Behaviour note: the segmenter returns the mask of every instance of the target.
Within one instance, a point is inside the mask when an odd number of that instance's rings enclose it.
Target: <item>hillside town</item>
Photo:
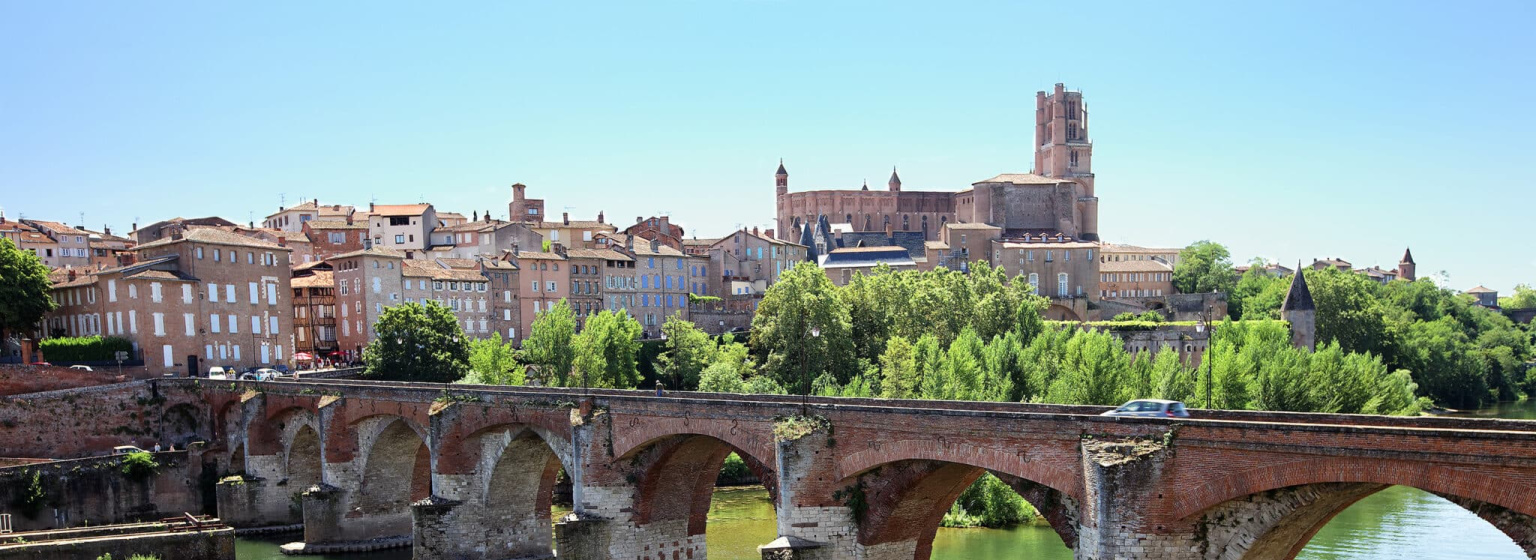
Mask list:
[[[242,224],[217,216],[171,218],[135,225],[125,236],[53,220],[0,217],[0,234],[50,267],[55,308],[28,340],[9,338],[5,354],[9,361],[30,360],[32,349],[21,346],[44,338],[100,335],[127,338],[148,374],[196,373],[214,365],[240,370],[278,365],[301,368],[358,362],[385,307],[430,300],[450,308],[468,337],[523,342],[535,317],[564,299],[572,306],[578,324],[601,310],[623,311],[641,323],[643,338],[657,338],[666,319],[677,315],[711,334],[746,330],[762,297],[785,271],[804,261],[814,263],[839,287],[881,266],[896,270],[967,270],[973,262],[985,262],[1027,282],[1051,303],[1044,313],[1049,320],[1085,322],[1153,311],[1172,321],[1218,321],[1228,313],[1225,293],[1179,293],[1172,280],[1182,249],[1101,240],[1087,105],[1081,92],[1059,85],[1036,94],[1033,165],[1030,173],[1002,172],[955,191],[907,189],[894,167],[885,188],[791,190],[789,169],[782,160],[774,173],[776,228],[690,233],[671,216],[637,216],[632,220],[548,214],[546,201],[521,182],[509,186],[506,220],[492,218],[492,210],[438,208],[430,203],[356,205],[313,199],[278,208],[259,223]],[[1416,279],[1416,262],[1406,249],[1395,268],[1358,267],[1339,257],[1318,258],[1306,267],[1356,272],[1378,282]],[[1481,306],[1498,307],[1498,293],[1480,286],[1466,290]],[[1296,271],[1277,263],[1265,263],[1257,272],[1282,278]],[[1204,344],[1187,347],[1186,358],[1204,350]]]

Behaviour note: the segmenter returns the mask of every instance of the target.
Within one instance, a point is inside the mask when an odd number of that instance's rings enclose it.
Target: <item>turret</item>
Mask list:
[[[1315,350],[1316,309],[1310,291],[1307,286],[1300,261],[1281,306],[1281,318],[1290,323],[1293,346],[1310,350]]]
[[[1405,252],[1401,260],[1398,264],[1398,278],[1412,282],[1416,280],[1416,265],[1411,254],[1411,249],[1405,249]]]
[[[784,195],[788,193],[788,174],[781,159],[775,175],[776,191],[777,195]]]
[[[888,181],[888,187],[891,192],[900,192],[902,184],[895,167],[893,165],[893,170],[890,178]]]

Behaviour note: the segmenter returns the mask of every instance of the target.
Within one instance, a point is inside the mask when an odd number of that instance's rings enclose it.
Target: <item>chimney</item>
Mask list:
[[[514,242],[511,249],[511,255],[515,257],[520,254],[520,247],[518,243]]]
[[[319,198],[315,198],[312,202],[316,206],[317,210],[319,208],[318,199]]]
[[[637,225],[644,222],[644,217],[640,216],[637,216],[635,221]]]
[[[489,209],[483,215],[483,217],[484,221],[488,223],[491,222],[491,218]]]
[[[605,223],[604,215],[603,211],[599,211],[598,215],[597,216],[597,222],[600,223]]]
[[[763,233],[765,237],[770,238],[770,239],[775,238],[775,230],[770,228],[771,229],[765,229]]]
[[[552,243],[552,252],[564,258],[567,254],[567,250],[565,246],[561,243]]]
[[[633,252],[634,246],[634,236],[626,236],[626,240],[625,245],[626,250]]]
[[[137,231],[138,229],[137,224],[138,223],[134,222],[131,225],[131,231]]]
[[[649,240],[650,244],[650,248],[651,252],[659,252],[659,245],[660,245],[659,241],[655,239]]]
[[[375,206],[374,202],[370,202],[369,209],[370,213],[374,212]]]
[[[472,211],[472,220],[470,221],[479,221],[479,218],[478,211]]]
[[[562,212],[563,220],[563,224],[568,226],[570,223],[569,217],[569,213],[568,212],[564,212],[563,214]]]
[[[286,236],[277,236],[277,242],[278,246],[283,247],[287,247],[286,240]]]
[[[759,232],[758,227],[754,226],[752,230],[752,234],[755,236],[759,236]]]
[[[104,225],[103,231],[105,235],[111,235],[111,231],[109,226]],[[3,223],[3,218],[0,218],[0,223]]]
[[[68,281],[73,282],[76,278],[76,274],[75,270],[71,267],[67,268],[67,273]]]

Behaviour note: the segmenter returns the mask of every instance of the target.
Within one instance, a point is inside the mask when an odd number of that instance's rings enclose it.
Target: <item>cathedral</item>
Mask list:
[[[1037,91],[1034,167],[1033,173],[1005,173],[976,183],[959,192],[903,190],[901,179],[894,168],[885,190],[870,190],[867,184],[860,189],[789,192],[789,174],[781,161],[776,173],[776,231],[779,239],[794,242],[802,240],[802,228],[813,227],[824,218],[847,232],[920,232],[925,241],[938,241],[945,226],[952,223],[985,224],[999,228],[1002,238],[1027,238],[1031,235],[1058,235],[1084,242],[1098,241],[1097,205],[1092,168],[1092,145],[1088,133],[1088,114],[1081,92],[1067,91],[1063,84],[1056,84],[1053,92]]]

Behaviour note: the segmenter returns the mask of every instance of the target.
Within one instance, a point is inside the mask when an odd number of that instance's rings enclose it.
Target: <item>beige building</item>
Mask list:
[[[328,205],[320,205],[317,198],[286,208],[282,208],[277,212],[267,216],[263,222],[263,228],[292,232],[300,232],[306,223],[319,220],[340,221],[346,222],[352,220],[355,210],[353,206],[336,204]]]
[[[786,271],[810,259],[806,246],[763,235],[756,230],[742,229],[717,241],[709,250],[708,279],[706,293],[700,295],[727,296],[763,294]]]
[[[917,265],[911,257],[908,250],[902,247],[884,246],[886,247],[866,247],[838,248],[821,257],[819,265],[831,281],[838,286],[846,286],[852,281],[854,276],[862,274],[868,275],[877,267],[883,264],[896,271],[917,270]]]
[[[59,222],[23,219],[22,222],[49,238],[53,243],[51,254],[47,247],[39,256],[48,267],[55,268],[71,267],[85,269],[91,266],[91,254],[89,240],[90,232]]]
[[[533,252],[520,250],[510,255],[511,262],[516,265],[519,271],[518,289],[521,311],[521,337],[526,338],[533,322],[539,314],[550,309],[560,301],[569,298],[570,276],[569,264],[564,256],[553,252]]]
[[[1098,264],[1096,259],[1097,243],[1073,240],[1059,235],[1027,235],[1012,239],[995,240],[992,244],[993,265],[1003,268],[1009,277],[1022,276],[1035,290],[1037,294],[1051,298],[1051,305],[1045,314],[1049,320],[1088,320],[1088,295],[1097,293],[1099,288],[1097,280]]]
[[[401,270],[404,303],[421,303],[433,301],[449,309],[454,315],[466,337],[476,339],[489,337],[494,330],[491,324],[493,296],[489,279],[482,274],[479,263],[475,261],[439,259],[431,261],[403,261],[404,266]]]
[[[202,374],[215,365],[240,369],[289,363],[294,346],[288,249],[216,229],[195,229],[171,238],[138,246],[136,264],[88,273],[73,273],[53,289],[59,308],[45,317],[47,336],[119,335],[130,340],[150,373]]]
[[[1135,300],[1143,298],[1158,298],[1175,293],[1172,284],[1173,267],[1160,259],[1147,259],[1143,260],[1120,260],[1099,263],[1099,298],[1110,300]]]
[[[495,257],[515,247],[534,250],[541,248],[543,238],[527,224],[487,219],[440,227],[432,233],[432,256],[442,258],[473,258],[482,256]]]
[[[8,220],[0,214],[0,236],[11,240],[21,250],[30,252],[39,258],[46,265],[50,259],[57,259],[60,245],[36,228],[21,222]]]
[[[1173,266],[1177,266],[1182,248],[1158,248],[1112,243],[1102,243],[1100,250],[1100,261],[1104,263],[1114,262],[1144,260],[1157,260]]]
[[[370,205],[370,215],[368,219],[369,234],[373,247],[381,247],[399,251],[405,259],[419,259],[426,258],[425,251],[429,246],[432,231],[439,226],[436,212],[432,204],[422,204],[390,205]]]

